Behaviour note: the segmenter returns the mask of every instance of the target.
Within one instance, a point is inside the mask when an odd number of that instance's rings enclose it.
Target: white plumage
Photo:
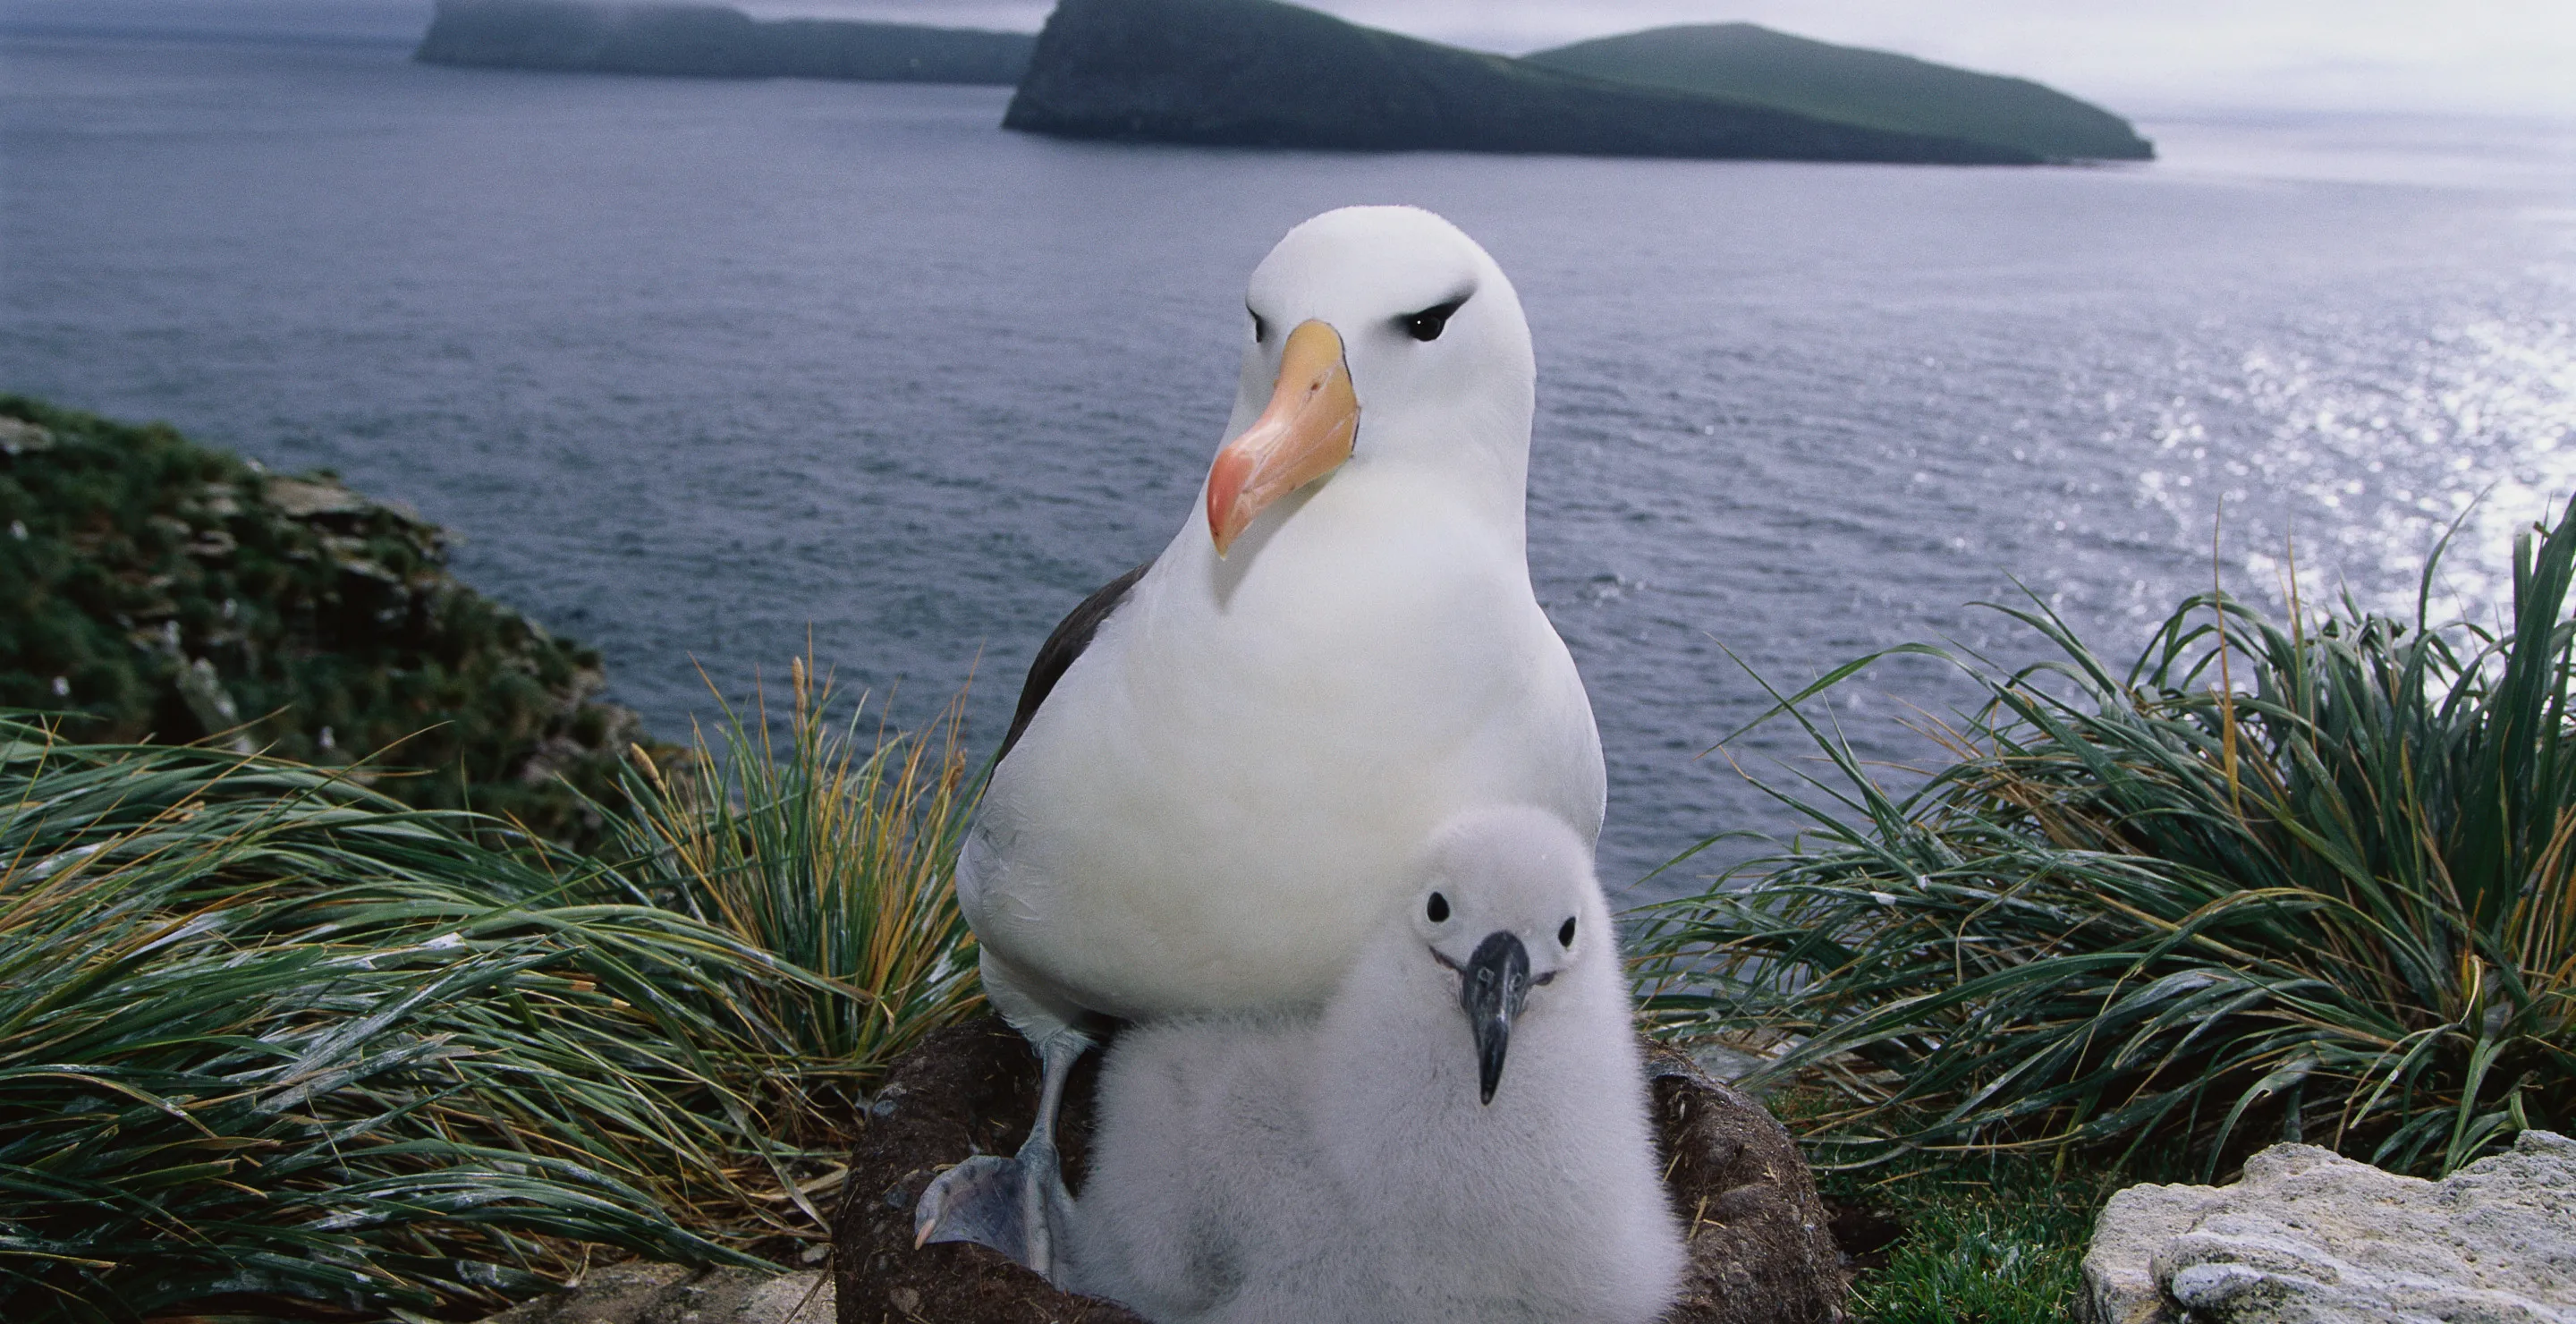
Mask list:
[[[1406,865],[1436,825],[1477,806],[1525,803],[1553,813],[1588,847],[1603,818],[1605,770],[1587,694],[1528,581],[1523,524],[1535,363],[1518,295],[1488,254],[1444,220],[1414,208],[1367,207],[1328,212],[1293,229],[1254,272],[1237,407],[1197,508],[1154,562],[1087,601],[1040,653],[1016,723],[961,852],[955,884],[978,941],[989,1000],[1046,1058],[1040,1121],[1018,1162],[979,1160],[926,1191],[918,1219],[923,1237],[981,1239],[1050,1271],[1045,1209],[1055,1193],[1052,1111],[1065,1073],[1098,1022],[1315,1006],[1333,990],[1386,906],[1410,886]],[[1015,1192],[1022,1217],[995,1216],[992,1202]]]
[[[1488,255],[1443,220],[1411,208],[1352,208],[1312,219],[1285,237],[1251,280],[1249,304],[1270,335],[1247,346],[1230,438],[1245,431],[1273,397],[1284,330],[1314,319],[1337,328],[1362,414],[1351,457],[1332,474],[1270,506],[1220,559],[1198,508],[1056,684],[994,776],[964,851],[957,882],[1006,1015],[1075,1021],[1088,1011],[1127,1019],[1319,1002],[1339,977],[1420,840],[1449,815],[1483,803],[1546,805],[1589,839],[1601,824],[1605,773],[1587,694],[1527,578],[1523,513],[1534,369],[1518,297]],[[1409,338],[1402,318],[1467,293],[1435,342]]]
[[[1092,1176],[1069,1214],[1073,1282],[1083,1290],[1125,1301],[1159,1324],[1248,1324],[1291,1321],[1643,1323],[1671,1303],[1685,1254],[1657,1169],[1641,1061],[1612,928],[1582,840],[1552,815],[1523,807],[1471,812],[1440,831],[1401,908],[1385,914],[1340,988],[1319,1016],[1181,1018],[1125,1032],[1113,1047],[1102,1078]],[[1480,1040],[1460,985],[1521,951],[1530,983],[1494,1078],[1480,1074]]]

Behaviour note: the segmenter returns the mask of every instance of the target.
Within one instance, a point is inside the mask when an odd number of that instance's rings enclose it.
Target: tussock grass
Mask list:
[[[625,823],[638,858],[605,864],[504,834],[491,819],[408,808],[324,768],[197,747],[77,745],[38,721],[0,715],[0,1319],[121,1320],[173,1314],[414,1311],[468,1318],[575,1273],[595,1249],[696,1263],[754,1262],[748,1252],[821,1237],[830,1152],[888,1057],[973,1000],[972,962],[944,880],[968,794],[950,723],[944,743],[823,725],[828,696],[799,680],[790,736],[776,749],[734,728],[724,755],[699,747],[688,769],[636,768],[644,790]]]
[[[729,707],[713,741],[703,729],[667,771],[638,749],[626,793],[632,808],[615,842],[632,860],[617,872],[629,894],[690,916],[825,982],[739,980],[724,1002],[749,1088],[768,1092],[802,1144],[846,1149],[868,1088],[891,1062],[929,1032],[961,1018],[982,1003],[972,941],[948,881],[977,790],[958,742],[964,696],[918,738],[868,722],[864,696],[836,721],[833,683],[799,658],[791,664],[784,740],[774,733],[764,685],[747,717]]]
[[[566,1239],[703,1262],[740,1257],[670,1218],[660,1197],[687,1193],[672,1177],[764,1143],[731,1119],[711,1120],[691,1105],[716,1085],[671,1042],[688,1013],[661,990],[754,955],[701,924],[638,907],[558,904],[572,882],[470,843],[445,816],[407,810],[312,768],[197,749],[68,745],[42,726],[0,722],[0,1288],[9,1318],[120,1318],[214,1297],[274,1295],[356,1307],[492,1301],[560,1272]]]
[[[1815,825],[1791,850],[1738,867],[1710,893],[1663,908],[1646,939],[1664,1017],[1769,1036],[1786,1049],[1769,1074],[1824,1073],[1845,1099],[1809,1139],[1829,1157],[1865,1162],[1920,1147],[2099,1145],[2190,1156],[2209,1175],[2257,1144],[2298,1137],[2395,1169],[2440,1174],[2504,1145],[2521,1128],[2576,1123],[2576,756],[2568,701],[2576,643],[2565,609],[2576,566],[2576,511],[2517,542],[2512,618],[2501,630],[2428,628],[2437,554],[2409,623],[2344,604],[2310,621],[2295,602],[2286,623],[2217,592],[2184,602],[2125,671],[2109,666],[2043,606],[2004,609],[2051,648],[2049,661],[2017,671],[1918,644],[1898,650],[1948,658],[1984,689],[1985,705],[1934,731],[1956,758],[1904,798],[1888,795],[1802,705],[1884,654],[1846,664],[1775,709],[1802,724],[1834,771],[1779,795]]]

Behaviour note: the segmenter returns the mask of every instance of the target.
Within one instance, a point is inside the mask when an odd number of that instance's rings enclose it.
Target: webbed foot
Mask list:
[[[915,1208],[916,1247],[935,1241],[972,1241],[998,1251],[1060,1286],[1069,1286],[1070,1275],[1055,1251],[1055,1228],[1071,1220],[1072,1202],[1063,1185],[1053,1131],[1065,1081],[1075,1060],[1092,1045],[1089,1038],[1067,1027],[1047,1036],[1037,1045],[1042,1065],[1039,1108],[1030,1133],[1014,1159],[977,1154],[942,1174],[926,1188]]]
[[[976,1155],[941,1174],[923,1191],[915,1210],[916,1247],[934,1242],[967,1241],[985,1245],[1024,1265],[1030,1263],[1026,1211],[1026,1174],[1018,1160],[991,1155]]]

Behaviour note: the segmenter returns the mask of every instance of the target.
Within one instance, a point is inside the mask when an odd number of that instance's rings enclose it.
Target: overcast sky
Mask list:
[[[2482,110],[2576,115],[2576,0],[1307,0],[1352,20],[1511,54],[1587,37],[1663,24],[1743,20],[1828,40],[1881,48],[1984,70],[2026,75],[2136,115],[2207,106]],[[750,0],[755,12],[876,16],[927,22],[1029,29],[1042,22],[1050,0]]]

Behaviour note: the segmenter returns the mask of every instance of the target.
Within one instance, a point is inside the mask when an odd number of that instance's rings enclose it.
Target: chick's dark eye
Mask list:
[[[1577,920],[1573,917],[1568,917],[1559,929],[1558,936],[1561,947],[1569,947],[1574,939],[1577,929]]]
[[[1450,906],[1444,895],[1434,891],[1427,900],[1426,913],[1429,920],[1434,923],[1446,922],[1450,914]]]
[[[1430,342],[1439,338],[1450,319],[1466,301],[1465,295],[1403,317],[1399,321],[1406,334],[1417,341]]]

